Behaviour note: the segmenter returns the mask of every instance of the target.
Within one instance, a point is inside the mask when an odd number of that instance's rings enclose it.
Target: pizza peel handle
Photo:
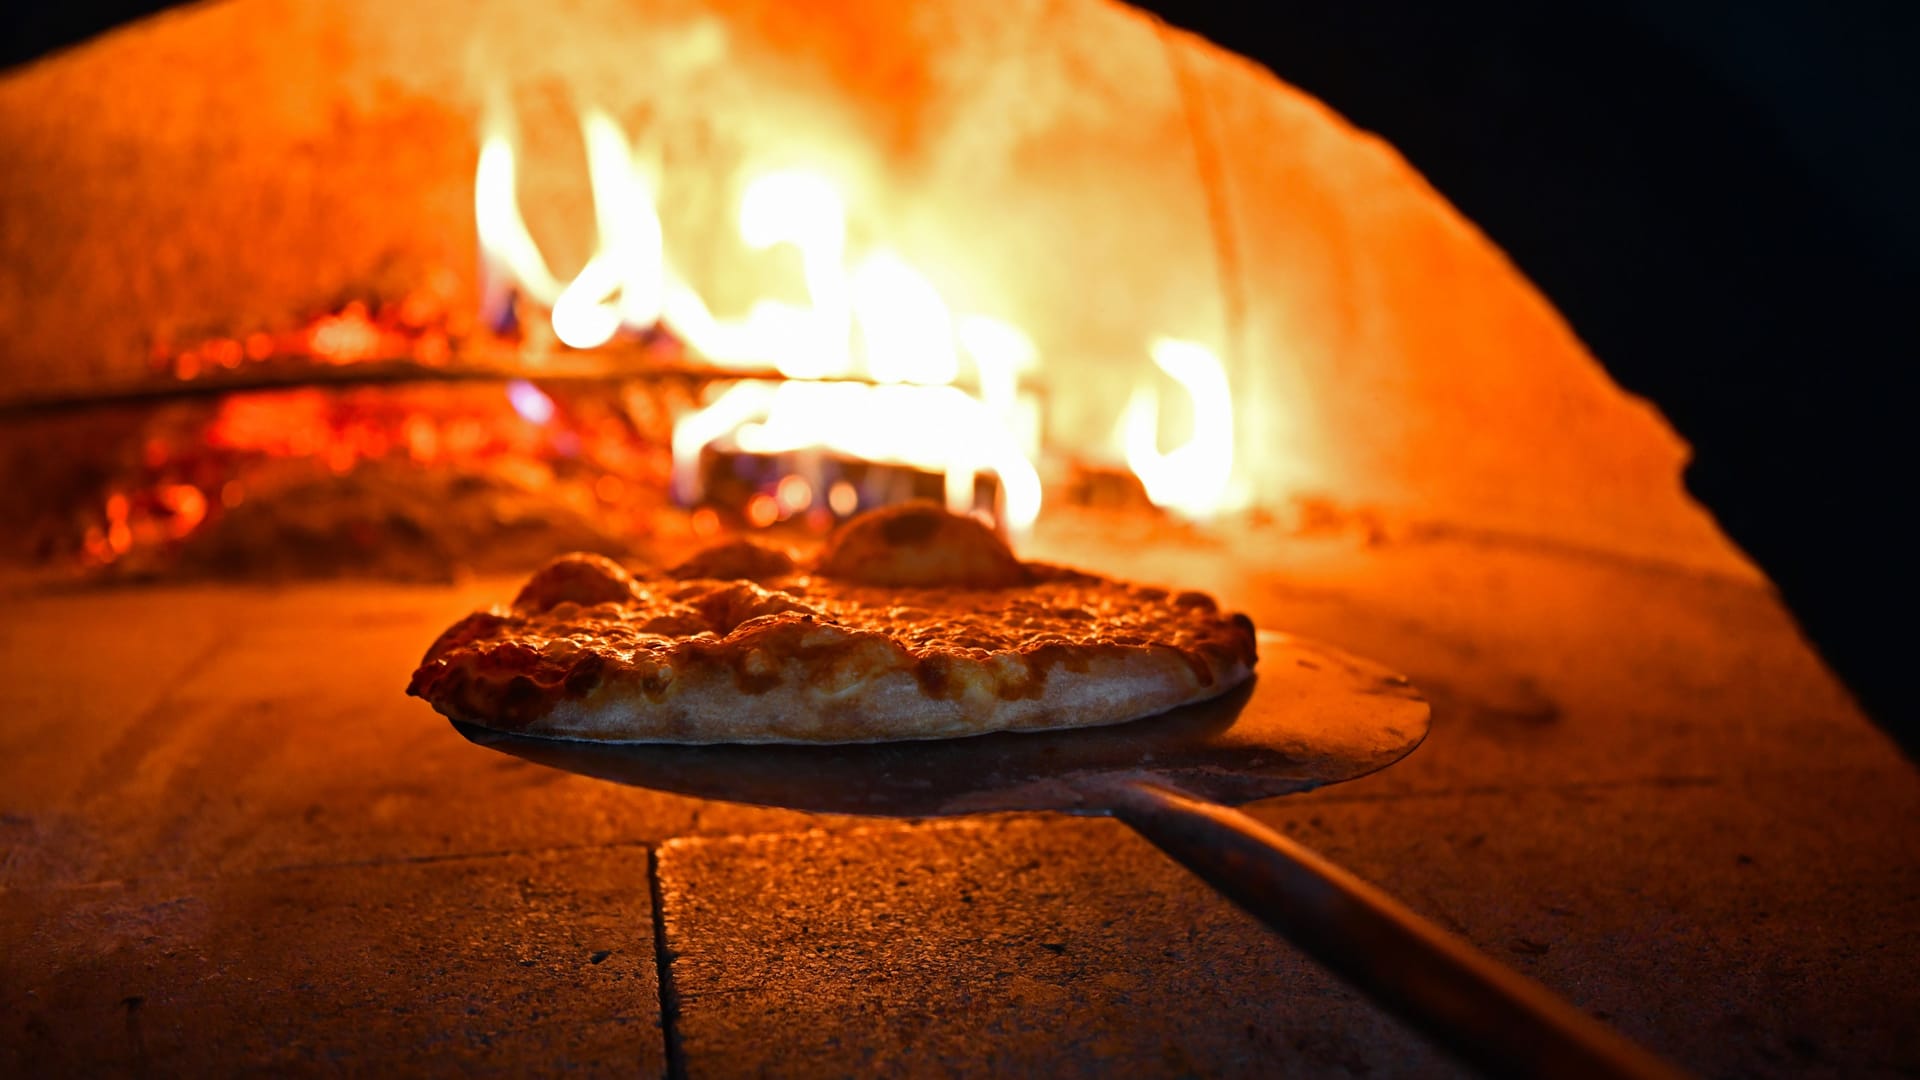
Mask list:
[[[1147,781],[1116,779],[1087,793],[1109,804],[1112,814],[1342,978],[1488,1076],[1672,1078],[1685,1075],[1584,1014],[1559,997],[1429,922],[1386,894],[1242,812],[1195,799]]]

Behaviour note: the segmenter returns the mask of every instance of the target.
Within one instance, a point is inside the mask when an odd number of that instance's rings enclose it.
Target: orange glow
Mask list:
[[[857,489],[851,484],[843,480],[834,482],[828,493],[828,504],[832,512],[841,517],[850,517],[859,508],[859,497]]]
[[[1233,460],[1233,420],[1231,392],[1223,366],[1212,351],[1193,343],[1164,339],[1153,342],[1151,353],[1156,365],[1185,389],[1193,403],[1193,433],[1186,443],[1165,453],[1158,449],[1160,403],[1157,391],[1148,385],[1136,388],[1121,419],[1128,465],[1142,482],[1152,503],[1193,518],[1204,518],[1226,507]]]
[[[132,546],[132,532],[128,523],[129,501],[125,495],[117,492],[108,497],[105,506],[105,511],[108,523],[106,534],[107,545],[115,555],[124,555]]]
[[[353,303],[344,308],[340,314],[320,319],[314,325],[310,333],[309,347],[317,359],[334,363],[346,363],[377,358],[380,352],[382,337],[378,328],[373,324],[364,305]]]
[[[765,494],[757,494],[749,500],[746,509],[746,515],[750,523],[756,527],[764,528],[771,525],[782,516],[779,505],[774,498]]]
[[[803,476],[789,475],[780,480],[776,489],[775,496],[782,509],[789,515],[803,511],[813,504],[813,487]]]
[[[173,515],[167,530],[169,535],[175,538],[183,537],[192,532],[206,516],[208,505],[204,495],[196,486],[185,484],[175,484],[161,488],[158,493],[158,501]]]
[[[408,417],[403,423],[400,437],[410,456],[416,462],[425,463],[432,462],[439,454],[439,430],[433,421],[422,415],[416,414]]]
[[[436,284],[407,293],[401,300],[371,309],[365,301],[350,301],[334,312],[318,315],[297,329],[251,333],[242,338],[214,337],[197,341],[175,352],[170,342],[157,339],[153,344],[156,371],[170,371],[184,381],[253,364],[298,365],[343,365],[372,360],[405,361],[434,365],[443,364],[451,357],[450,332],[462,320],[449,309],[450,298]]]
[[[433,488],[406,491],[394,486],[418,467],[451,479],[462,493],[500,488],[535,494],[558,488],[556,503],[606,529],[644,528],[658,504],[670,461],[659,442],[634,439],[635,423],[618,403],[556,387],[557,400],[529,382],[506,394],[494,383],[264,389],[224,394],[191,417],[166,416],[123,447],[124,465],[90,501],[52,513],[74,519],[77,554],[91,569],[130,568],[143,573],[195,557],[187,541],[221,528],[222,515],[244,505],[287,506],[340,497],[342,512],[357,516],[370,490],[376,499],[425,497]],[[310,485],[353,473],[360,478],[336,495],[315,492]],[[547,414],[540,423],[527,423],[526,411]],[[385,527],[376,517],[365,520],[374,533]],[[656,416],[645,430],[658,430],[665,418]]]

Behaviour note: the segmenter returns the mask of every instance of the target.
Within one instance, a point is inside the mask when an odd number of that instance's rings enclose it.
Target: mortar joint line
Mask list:
[[[651,906],[653,938],[659,999],[659,1013],[665,1063],[665,1076],[670,1080],[683,1080],[688,1075],[679,1029],[680,999],[673,980],[672,965],[673,955],[668,944],[664,884],[660,871],[660,844],[647,847],[647,876]]]

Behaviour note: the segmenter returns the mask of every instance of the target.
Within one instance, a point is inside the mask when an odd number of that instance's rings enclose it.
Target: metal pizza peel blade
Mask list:
[[[1218,698],[1131,723],[1060,731],[999,733],[958,739],[830,745],[684,745],[594,742],[511,735],[456,722],[463,735],[484,746],[549,766],[621,783],[697,797],[822,813],[917,817],[1027,810],[1109,813],[1106,794],[1115,780],[1157,783],[1214,803],[1234,805],[1347,780],[1384,768],[1412,750],[1426,736],[1430,708],[1405,679],[1378,665],[1304,639],[1264,631],[1259,638],[1259,663],[1254,679]]]

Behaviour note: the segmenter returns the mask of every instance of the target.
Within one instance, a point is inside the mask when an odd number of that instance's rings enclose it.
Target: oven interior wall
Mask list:
[[[0,136],[18,165],[0,176],[0,318],[9,327],[0,390],[6,400],[94,393],[146,383],[155,344],[290,325],[352,297],[394,297],[433,281],[468,299],[475,291],[472,171],[488,102],[505,102],[521,137],[520,203],[557,272],[570,275],[586,257],[595,229],[576,117],[588,105],[606,109],[659,165],[666,246],[693,284],[722,310],[798,287],[791,253],[746,251],[731,222],[744,181],[766,168],[804,166],[828,173],[848,198],[852,247],[893,247],[925,271],[956,310],[997,316],[1026,329],[1042,354],[1051,446],[1077,459],[1117,459],[1116,420],[1135,385],[1161,385],[1146,349],[1160,335],[1203,342],[1224,358],[1235,395],[1237,501],[1282,510],[1305,498],[1379,510],[1406,520],[1534,536],[1754,576],[1677,482],[1686,449],[1651,408],[1614,387],[1543,297],[1394,152],[1256,66],[1114,3],[895,6],[844,2],[830,14],[773,3],[580,3],[558,18],[542,5],[229,0],[164,14],[0,79]]]

